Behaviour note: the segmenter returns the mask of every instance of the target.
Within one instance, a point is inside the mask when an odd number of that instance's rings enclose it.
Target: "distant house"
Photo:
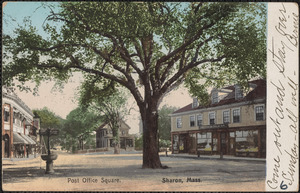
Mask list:
[[[28,155],[32,153],[36,150],[36,145],[38,138],[38,128],[33,126],[33,114],[30,108],[14,93],[12,89],[4,86],[2,88],[2,157],[18,157],[22,156],[23,157]]]
[[[104,123],[96,130],[96,147],[99,148],[112,148],[114,147],[113,140],[113,134],[112,130],[108,124]],[[119,130],[120,144],[120,148],[128,150],[129,149],[134,149],[134,136],[129,134],[129,131],[130,127],[123,121],[121,121],[121,126]]]
[[[266,157],[266,80],[259,79],[249,82],[249,86],[250,90],[246,93],[242,91],[240,85],[234,85],[219,89],[212,89],[210,104],[206,106],[202,106],[198,104],[198,100],[194,99],[192,103],[174,112],[171,116],[171,127],[172,149],[172,153],[209,154],[217,154],[241,156]]]

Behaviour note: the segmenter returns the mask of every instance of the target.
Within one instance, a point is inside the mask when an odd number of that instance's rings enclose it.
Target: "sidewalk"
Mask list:
[[[264,162],[267,160],[264,158],[260,158],[242,157],[237,157],[229,155],[223,155],[223,159],[220,159],[220,155],[200,155],[200,157],[194,154],[183,153],[177,154],[173,154],[169,152],[168,153],[168,157],[172,157],[177,158],[175,157],[181,158],[194,159],[217,160],[237,161],[255,161]],[[165,152],[164,154],[160,153],[160,156],[166,156]]]
[[[37,158],[41,157],[40,156],[40,154],[36,154],[36,155],[31,154],[27,159],[27,157],[19,158],[14,158],[16,157],[12,158],[2,158],[2,164],[5,163],[20,161],[31,160]]]

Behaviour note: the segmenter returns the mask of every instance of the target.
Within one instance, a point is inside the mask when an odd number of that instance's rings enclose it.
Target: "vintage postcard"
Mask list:
[[[151,192],[156,191],[222,192],[237,191],[285,191],[298,192],[299,186],[299,8],[297,3],[228,2],[54,2],[3,2],[2,33],[2,100],[1,191],[90,191],[94,192],[131,191]]]

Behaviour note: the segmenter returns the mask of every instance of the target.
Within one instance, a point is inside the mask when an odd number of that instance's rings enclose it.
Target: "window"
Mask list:
[[[197,126],[201,126],[202,124],[202,119],[203,121],[202,116],[201,114],[199,115],[197,115]]]
[[[233,123],[237,123],[240,122],[240,109],[234,109],[232,113],[233,113]]]
[[[241,87],[239,85],[235,85],[235,99],[239,99],[243,97],[243,93]]]
[[[9,110],[8,112],[5,108],[4,113],[4,121],[7,122],[9,121]]]
[[[208,133],[197,133],[197,146],[198,150],[207,151],[211,151],[212,149],[212,139],[211,139],[212,137],[210,132],[206,132]]]
[[[214,125],[215,123],[215,113],[213,112],[214,113],[209,113],[209,125]]]
[[[219,102],[218,99],[218,92],[213,92],[212,95],[212,104],[218,103]]]
[[[122,135],[126,134],[125,133],[125,131],[122,131]]]
[[[13,123],[17,122],[16,121],[16,113],[14,111],[13,116]]]
[[[198,99],[197,98],[193,98],[193,101],[192,108],[194,108],[198,107]]]
[[[195,116],[190,116],[190,127],[194,127],[195,125]]]
[[[179,149],[178,142],[178,135],[173,135],[173,150],[178,150]]]
[[[177,128],[182,128],[182,122],[181,118],[177,118]]]
[[[255,107],[255,111],[256,121],[259,121],[264,120],[264,108],[262,104],[261,106],[257,106]]]
[[[227,110],[228,111],[223,111],[223,123],[225,124],[230,122],[229,119],[230,115],[229,117],[229,111]]]
[[[111,135],[113,133],[111,129],[109,132]]]
[[[258,152],[258,130],[247,130],[245,131],[236,131],[236,150],[237,154],[239,152]]]

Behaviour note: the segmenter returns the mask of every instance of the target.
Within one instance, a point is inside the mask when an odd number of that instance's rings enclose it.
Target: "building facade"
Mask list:
[[[96,131],[96,148],[112,148],[114,147],[113,140],[113,134],[112,130],[108,124],[102,124]],[[119,130],[120,144],[120,148],[128,150],[129,149],[134,149],[134,136],[130,135],[129,132],[130,127],[123,121],[121,121],[120,125],[121,125]]]
[[[29,107],[15,94],[11,88],[2,87],[2,157],[10,158],[13,157],[25,157],[36,152],[36,142],[38,135],[37,128],[33,126],[33,114]]]
[[[240,156],[255,157],[266,157],[266,80],[259,79],[249,82],[249,89],[247,93],[242,91],[239,85],[234,85],[219,89],[213,89],[211,92],[211,101],[209,105],[205,106],[198,106],[198,99],[194,99],[192,103],[174,112],[171,116],[171,127],[172,149],[173,153],[208,154],[212,155],[216,154]]]

